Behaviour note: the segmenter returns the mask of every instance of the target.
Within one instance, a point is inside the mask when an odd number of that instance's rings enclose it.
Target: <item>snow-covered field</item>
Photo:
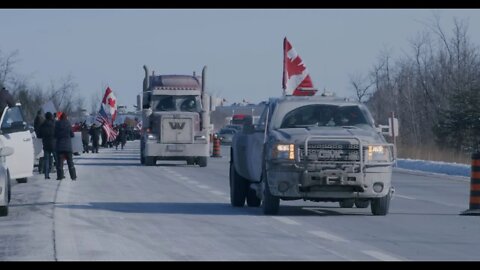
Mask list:
[[[405,169],[422,171],[436,173],[451,175],[470,177],[471,166],[469,165],[454,163],[450,163],[434,161],[417,160],[409,159],[397,159],[397,167]]]

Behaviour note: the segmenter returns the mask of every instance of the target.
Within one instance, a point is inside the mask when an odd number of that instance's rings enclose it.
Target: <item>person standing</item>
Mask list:
[[[81,127],[81,132],[83,148],[83,153],[89,153],[89,140],[90,138],[89,133],[89,129],[86,123],[84,122]]]
[[[90,136],[91,134],[92,148],[92,153],[98,153],[99,144],[100,134],[101,132],[99,127],[97,127],[95,123],[93,123],[89,131]]]
[[[65,112],[63,112],[60,117],[60,120],[55,123],[55,128],[56,148],[57,153],[58,157],[57,168],[57,180],[61,180],[65,178],[63,170],[64,159],[68,160],[67,161],[69,173],[72,180],[76,180],[77,177],[73,161],[72,144],[71,138],[74,137],[74,134],[70,123]]]
[[[126,143],[126,135],[127,137],[126,130],[126,124],[123,124],[119,126],[118,135],[118,141],[121,145],[121,149],[123,150]]]
[[[50,179],[49,175],[52,164],[52,154],[56,164],[58,164],[57,157],[55,149],[55,123],[51,112],[47,112],[45,115],[45,121],[40,125],[39,130],[39,138],[42,138],[43,149],[44,153],[44,167],[45,179]]]
[[[1,91],[0,89],[0,115],[1,115],[6,107],[11,107],[15,106],[15,102],[13,97],[5,87],[2,87]]]
[[[34,130],[37,137],[40,138],[39,134],[40,130],[40,127],[43,123],[45,121],[45,117],[44,117],[41,109],[37,111],[37,114],[34,120]]]

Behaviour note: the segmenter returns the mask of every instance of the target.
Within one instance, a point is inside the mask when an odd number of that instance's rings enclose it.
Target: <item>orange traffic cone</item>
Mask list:
[[[461,213],[461,215],[480,215],[480,152],[472,153],[471,176],[470,194],[469,209]]]
[[[213,151],[211,157],[221,157],[220,140],[217,136],[214,136],[213,141]]]

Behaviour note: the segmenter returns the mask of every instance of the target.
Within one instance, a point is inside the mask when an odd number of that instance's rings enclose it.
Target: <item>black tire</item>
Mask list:
[[[207,165],[207,157],[198,157],[197,164],[201,167],[206,167]]]
[[[20,178],[16,179],[17,183],[27,183],[28,179],[26,177],[24,178]]]
[[[256,191],[250,188],[248,188],[246,200],[249,207],[259,207],[261,204],[261,199],[257,197],[256,192]]]
[[[145,164],[145,159],[142,154],[141,156],[140,154],[140,162],[142,165]]]
[[[11,188],[10,177],[8,173],[7,175],[7,179],[8,195],[8,202],[12,201],[11,200]]]
[[[243,207],[245,203],[245,201],[247,194],[247,184],[244,178],[239,175],[236,171],[234,167],[233,163],[230,163],[230,171],[229,175],[230,185],[230,197],[231,205],[234,207]]]
[[[277,215],[279,211],[280,201],[280,199],[271,194],[268,183],[266,177],[263,177],[262,182],[263,180],[264,186],[263,207],[263,213],[266,215]]]
[[[384,216],[388,214],[389,207],[391,198],[390,193],[390,191],[386,196],[379,198],[372,199],[371,206],[371,211],[373,215],[375,215]]]
[[[339,201],[339,204],[341,208],[353,208],[355,200],[353,199],[345,199],[341,201]]]
[[[0,216],[7,216],[8,214],[8,205],[6,206],[0,206]]]
[[[366,199],[355,199],[355,206],[358,208],[366,208],[370,206],[370,201]]]
[[[187,165],[194,165],[195,163],[195,162],[194,158],[188,158],[186,159]]]
[[[156,164],[156,162],[155,157],[147,157],[143,158],[146,160],[144,162],[146,166],[155,166]]]

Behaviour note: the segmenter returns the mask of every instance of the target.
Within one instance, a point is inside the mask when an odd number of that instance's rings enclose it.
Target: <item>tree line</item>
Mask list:
[[[359,101],[367,104],[375,118],[382,124],[386,123],[391,111],[394,111],[399,121],[400,130],[399,145],[410,146],[418,146],[431,145],[443,149],[448,149],[463,153],[470,153],[477,148],[480,131],[480,68],[479,47],[472,42],[468,34],[468,24],[465,20],[453,19],[453,29],[447,31],[441,27],[439,17],[435,15],[432,20],[425,24],[425,29],[410,40],[410,49],[400,57],[393,59],[389,51],[381,52],[376,62],[366,75],[358,74],[350,75],[350,83]]]

